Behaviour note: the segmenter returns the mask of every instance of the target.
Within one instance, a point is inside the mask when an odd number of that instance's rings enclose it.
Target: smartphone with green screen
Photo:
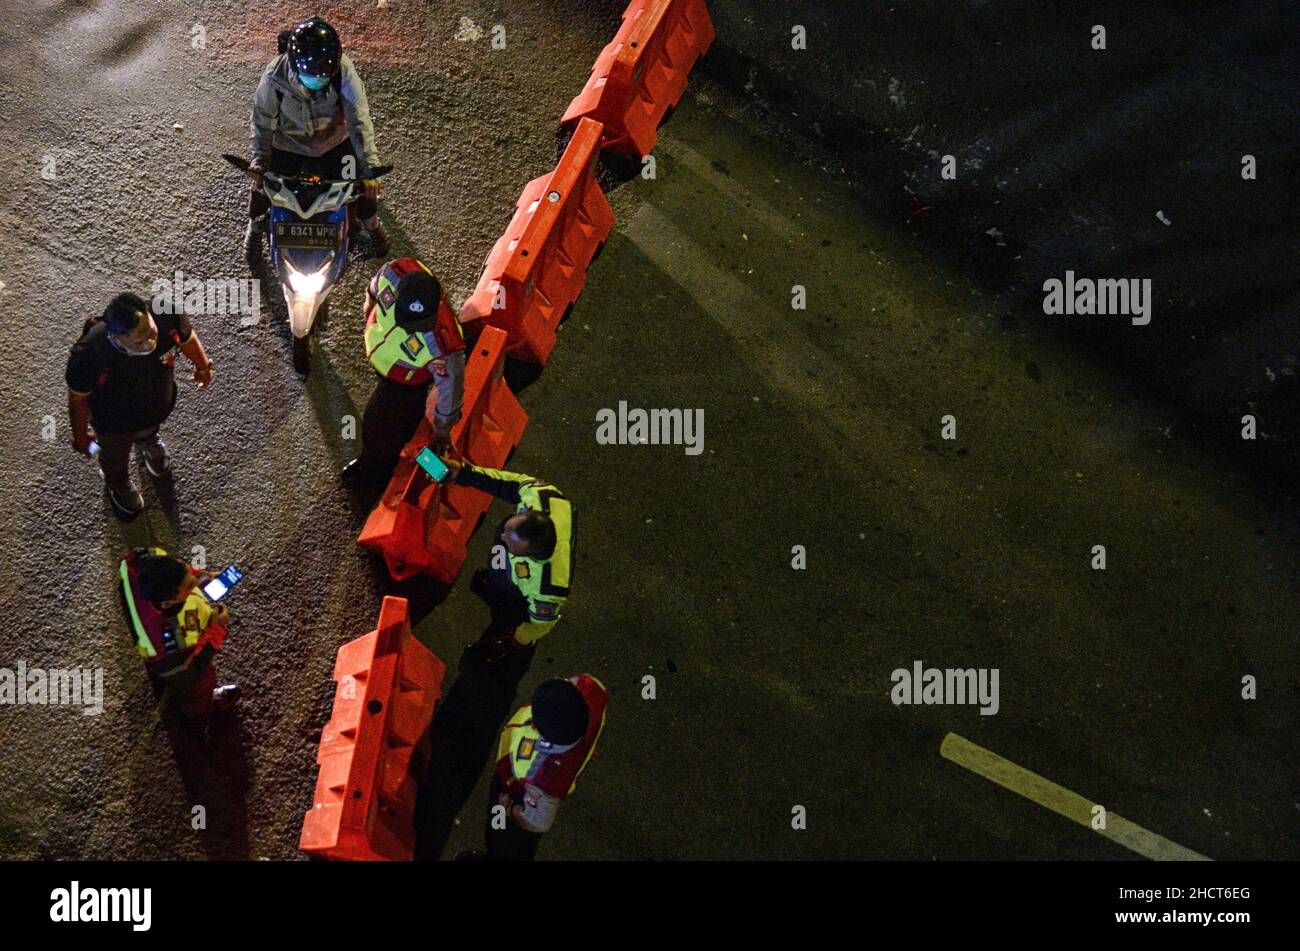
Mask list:
[[[433,481],[440,483],[444,480],[450,470],[447,466],[428,446],[418,453],[416,460]]]

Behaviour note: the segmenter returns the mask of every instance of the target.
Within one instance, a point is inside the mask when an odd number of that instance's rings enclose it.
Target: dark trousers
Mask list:
[[[512,636],[515,630],[529,619],[528,602],[512,582],[510,570],[491,567],[491,554],[489,554],[489,566],[476,573],[472,590],[481,597],[490,609],[491,619],[486,636],[507,637]],[[504,545],[498,532],[495,543]]]
[[[147,444],[157,437],[159,426],[132,433],[116,433],[95,431],[95,436],[101,447],[98,461],[107,484],[116,494],[124,494],[131,485],[129,466],[132,447],[137,444]]]
[[[201,669],[182,672],[168,678],[160,677],[150,672],[150,677],[155,696],[162,701],[165,715],[178,714],[185,719],[205,719],[211,715],[213,708],[213,692],[217,685],[217,678],[214,666],[209,662],[202,664]]]
[[[278,175],[292,176],[315,175],[329,179],[343,179],[343,163],[346,156],[357,157],[349,139],[345,139],[340,145],[321,156],[310,156],[272,148],[270,171]],[[377,201],[366,197],[361,193],[359,180],[354,189],[356,199],[353,208],[356,216],[364,221],[374,216],[377,210]],[[269,200],[261,190],[253,190],[250,195],[249,218],[256,218],[266,214],[270,206]]]
[[[362,421],[362,449],[360,457],[364,470],[376,479],[390,477],[404,446],[414,434],[424,416],[430,384],[414,385],[397,383],[381,377],[367,404]]]
[[[498,799],[504,791],[500,784],[499,778],[494,774],[489,794],[487,822],[485,828],[487,859],[494,861],[532,861],[540,844],[541,834],[533,833],[521,828],[511,816],[505,816],[505,829],[493,828],[493,807],[499,805]]]

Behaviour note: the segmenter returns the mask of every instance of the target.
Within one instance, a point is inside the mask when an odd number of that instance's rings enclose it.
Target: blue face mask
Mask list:
[[[326,87],[329,83],[331,77],[325,76],[316,76],[304,74],[299,74],[298,78],[301,84],[308,89],[314,91],[318,91]]]

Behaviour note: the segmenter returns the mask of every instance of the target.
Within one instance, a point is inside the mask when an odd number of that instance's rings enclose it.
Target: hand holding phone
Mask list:
[[[431,447],[424,447],[415,458],[417,462],[433,481],[443,483],[450,471],[448,466],[434,452]]]
[[[229,591],[244,575],[243,571],[232,564],[220,574],[203,585],[202,590],[209,600],[215,603],[224,598]]]

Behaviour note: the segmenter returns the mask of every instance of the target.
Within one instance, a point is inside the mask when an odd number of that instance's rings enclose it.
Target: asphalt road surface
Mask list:
[[[1049,331],[1046,316],[997,295],[917,242],[911,226],[844,181],[834,154],[775,135],[756,106],[699,74],[659,139],[656,178],[623,181],[610,191],[618,222],[544,372],[519,393],[531,420],[510,467],[555,481],[577,504],[581,544],[570,607],[522,677],[516,705],[545,677],[591,672],[612,692],[602,747],[538,853],[542,859],[736,858],[1137,859],[1139,854],[939,755],[953,732],[1177,844],[1213,859],[1297,858],[1296,505],[1236,458],[1184,438],[1134,384]],[[369,262],[359,246],[315,343],[315,368],[305,385],[294,371],[277,287],[264,285],[265,319],[194,318],[218,372],[213,388],[199,393],[182,373],[180,404],[164,430],[177,470],[170,487],[141,480],[149,511],[126,527],[112,517],[93,466],[69,449],[63,367],[82,322],[122,288],[141,292],[178,269],[201,279],[247,278],[240,247],[246,189],[218,155],[246,150],[248,108],[257,77],[298,8],[270,4],[40,1],[8,8],[0,47],[3,196],[0,200],[0,507],[0,668],[103,668],[103,713],[58,707],[0,707],[0,858],[293,858],[316,778],[315,746],[331,705],[337,647],[374,627],[383,593],[411,596],[420,639],[447,662],[450,698],[462,648],[483,630],[487,611],[466,586],[395,585],[354,540],[368,507],[336,480],[357,446],[341,434],[371,390],[358,319]],[[397,251],[426,259],[458,304],[469,292],[524,183],[554,163],[557,120],[615,27],[622,3],[585,0],[417,4],[396,0],[388,7],[322,3],[367,83],[384,160],[396,165],[380,200]],[[122,549],[150,543],[246,568],[218,671],[245,689],[239,712],[200,741],[165,732],[112,592]],[[620,405],[704,410],[704,447],[596,444],[596,413]],[[915,665],[999,671],[997,715],[970,705],[894,705],[891,673]],[[435,853],[481,846],[489,754],[475,773],[440,777]],[[487,558],[488,529],[475,535],[467,567]],[[506,26],[507,49],[490,50],[491,25]],[[435,754],[455,744],[435,721]],[[1094,545],[1105,545],[1106,569],[1092,568]]]

